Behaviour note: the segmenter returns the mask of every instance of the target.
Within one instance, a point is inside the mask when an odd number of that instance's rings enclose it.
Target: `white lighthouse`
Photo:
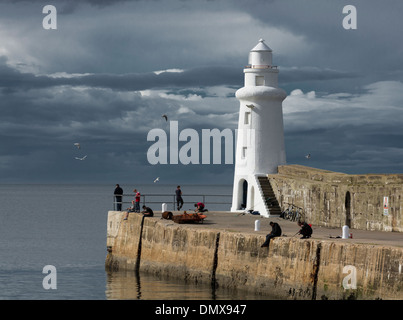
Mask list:
[[[258,211],[262,215],[268,217],[271,209],[267,204],[267,194],[265,195],[259,180],[264,181],[267,174],[277,173],[277,167],[286,163],[283,122],[282,102],[286,96],[286,92],[278,87],[278,68],[272,65],[272,51],[262,40],[249,52],[249,64],[244,70],[244,87],[236,91],[236,98],[240,101],[240,105],[235,164],[233,195],[231,211],[249,210]]]

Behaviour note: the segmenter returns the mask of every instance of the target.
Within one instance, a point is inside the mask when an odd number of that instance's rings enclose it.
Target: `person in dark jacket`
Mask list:
[[[116,201],[117,207],[117,211],[122,211],[122,201],[123,189],[118,185],[120,184],[116,184],[116,189],[115,187],[114,193]]]
[[[302,235],[301,239],[305,239],[310,238],[313,232],[313,231],[310,225],[305,222],[298,222],[298,224],[301,228],[299,232],[297,232],[301,235]]]
[[[177,210],[179,211],[182,207],[184,203],[184,202],[182,198],[182,192],[180,186],[177,186],[177,189],[175,190],[177,205]]]
[[[263,247],[269,247],[270,240],[275,237],[281,236],[282,232],[281,228],[278,223],[272,222],[271,220],[270,224],[272,228],[272,230],[266,237],[266,241],[260,246]]]
[[[153,217],[153,210],[151,208],[147,207],[144,204],[143,207],[143,211],[140,213],[143,213],[143,215],[149,217]]]

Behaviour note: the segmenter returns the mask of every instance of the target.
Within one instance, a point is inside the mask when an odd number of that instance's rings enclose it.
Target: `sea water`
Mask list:
[[[1,220],[0,227],[0,299],[36,300],[49,299],[59,300],[150,299],[201,299],[205,300],[226,299],[258,299],[262,297],[229,290],[214,290],[208,285],[191,284],[172,279],[165,279],[141,273],[125,272],[108,273],[105,269],[107,212],[113,209],[113,197],[114,185],[10,185],[0,185]],[[183,209],[192,208],[192,201],[200,201],[201,197],[186,197],[187,194],[203,194],[228,195],[232,193],[232,186],[190,186],[182,186],[185,203]],[[168,202],[169,210],[173,209],[172,200],[176,186],[158,185],[135,186],[152,204],[145,202],[157,211],[161,211],[161,204],[158,204],[157,196],[146,196],[152,194],[173,194],[162,201]],[[44,279],[51,274],[43,270],[45,266],[54,266],[56,288],[44,289]],[[229,210],[230,204],[209,204],[206,200],[209,210]],[[134,186],[122,185],[125,194],[132,195]],[[211,199],[211,202],[229,202],[228,197]],[[130,202],[133,197],[127,196],[124,201]]]

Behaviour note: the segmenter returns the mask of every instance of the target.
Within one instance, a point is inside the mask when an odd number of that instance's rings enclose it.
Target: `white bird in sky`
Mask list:
[[[154,181],[154,183],[158,182],[159,181],[159,177],[157,177]]]
[[[75,159],[80,160],[81,160],[81,161],[86,159],[87,155],[85,155],[85,156],[81,158],[77,157],[75,157]]]
[[[310,159],[311,155],[312,154],[307,154],[305,157],[308,159]]]
[[[167,122],[168,118],[166,114],[162,115],[163,119],[164,117]]]
[[[80,149],[80,143],[74,143],[75,146],[79,149]]]

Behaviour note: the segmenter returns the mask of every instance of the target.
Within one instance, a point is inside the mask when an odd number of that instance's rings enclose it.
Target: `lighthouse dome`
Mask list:
[[[250,51],[249,56],[249,61],[248,61],[252,69],[253,68],[267,68],[271,67],[272,63],[272,49],[265,44],[263,39],[260,39],[258,44]]]

